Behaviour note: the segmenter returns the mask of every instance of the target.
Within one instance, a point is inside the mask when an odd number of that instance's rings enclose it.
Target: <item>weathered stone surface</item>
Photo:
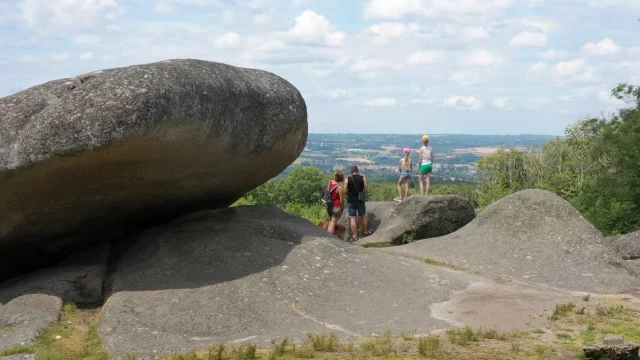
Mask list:
[[[295,340],[304,340],[307,332],[333,332],[341,339],[351,339],[355,336],[368,336],[390,330],[397,334],[408,329],[424,332],[446,327],[446,323],[431,316],[430,305],[448,300],[452,292],[465,289],[470,283],[469,275],[428,266],[422,262],[383,254],[338,240],[307,221],[288,215],[274,206],[242,207],[200,212],[183,216],[168,224],[147,231],[139,236],[114,267],[108,288],[111,295],[104,306],[99,332],[107,349],[117,358],[128,352],[144,354],[203,349],[212,344],[249,342],[264,346],[288,336]]]
[[[73,254],[60,263],[50,268],[39,270],[21,277],[15,278],[0,284],[0,304],[8,302],[20,296],[28,294],[43,294],[52,295],[60,298],[65,302],[70,302],[78,304],[102,304],[103,298],[102,293],[104,280],[107,273],[107,263],[110,251],[110,244],[101,244],[91,249]]]
[[[32,344],[43,332],[50,324],[58,320],[62,307],[62,300],[56,297],[47,295],[38,294],[34,295],[27,295],[19,297],[0,307],[0,350],[5,350],[21,346],[27,346]]]
[[[640,346],[636,344],[620,342],[615,342],[617,343],[593,344],[584,346],[583,349],[586,360],[640,360],[639,352]]]
[[[605,238],[607,246],[620,255],[623,259],[627,260],[631,260],[640,259],[640,231],[636,232],[622,235],[609,237]]]
[[[366,202],[366,214],[368,222],[368,226],[372,229],[377,229],[380,225],[382,221],[390,216],[393,210],[398,203],[394,201],[388,201],[384,202]],[[351,230],[349,225],[348,212],[346,208],[339,222],[341,224],[346,227],[346,240],[351,236]]]
[[[411,244],[385,249],[381,251],[417,258],[431,258],[479,271],[487,275],[508,277],[515,280],[555,286],[561,288],[579,291],[600,292],[638,291],[640,278],[632,275],[623,260],[604,245],[604,240],[600,232],[566,201],[552,193],[541,190],[525,190],[506,197],[489,206],[471,222],[461,229],[447,236],[423,240]]]
[[[200,209],[226,206],[245,193],[276,175],[294,161],[304,148],[308,130],[306,105],[299,91],[287,81],[271,73],[199,60],[171,60],[161,62],[100,71],[69,79],[53,81],[0,99],[0,278],[17,275],[29,266],[29,259],[50,259],[55,257],[47,254],[83,243],[109,240],[140,229],[142,224],[157,221]]]
[[[401,244],[405,235],[414,239],[424,239],[447,235],[463,227],[475,218],[475,210],[470,202],[462,197],[449,195],[427,197],[421,196],[411,196],[396,205],[389,214],[383,218],[375,234],[360,240],[358,244],[389,242]]]
[[[37,360],[34,354],[18,354],[18,355],[14,355],[5,357],[0,357],[0,360]]]

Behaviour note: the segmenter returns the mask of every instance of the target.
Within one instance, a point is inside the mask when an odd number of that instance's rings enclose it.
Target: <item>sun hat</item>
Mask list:
[[[411,149],[409,148],[404,148],[403,153],[406,154],[411,153]]]

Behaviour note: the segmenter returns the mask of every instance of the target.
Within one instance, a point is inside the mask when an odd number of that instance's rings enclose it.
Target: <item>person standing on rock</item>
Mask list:
[[[327,230],[330,234],[335,234],[336,226],[343,213],[344,208],[344,204],[343,200],[344,196],[344,191],[342,185],[341,185],[344,180],[344,175],[342,171],[337,171],[334,176],[329,185],[329,190],[331,193],[331,197],[333,201],[333,208],[331,214],[331,218]]]
[[[413,168],[412,161],[410,157],[411,149],[405,148],[403,151],[404,157],[401,159],[399,164],[400,178],[397,185],[398,187],[399,197],[394,200],[399,202],[403,200],[402,191],[402,185],[405,184],[405,193],[404,198],[407,198],[411,181],[411,175]]]
[[[350,222],[351,232],[351,237],[350,241],[353,242],[358,240],[358,227],[361,223],[363,236],[371,235],[373,232],[368,229],[368,224],[366,214],[366,194],[369,190],[367,178],[359,174],[358,166],[351,166],[351,174],[345,181],[345,185],[344,186],[347,192],[348,213]],[[357,220],[359,216],[360,221]]]
[[[425,194],[425,185],[426,187],[426,196],[429,196],[430,192],[431,182],[431,174],[433,170],[433,166],[434,156],[432,147],[429,144],[429,135],[423,135],[422,139],[423,145],[419,151],[419,159],[420,169],[419,167],[420,176],[419,180],[420,184],[420,192],[423,197]]]

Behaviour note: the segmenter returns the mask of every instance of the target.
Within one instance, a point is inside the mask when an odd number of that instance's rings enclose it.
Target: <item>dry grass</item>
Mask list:
[[[466,269],[455,265],[446,263],[441,261],[429,258],[425,258],[427,259],[423,259],[423,260],[426,264],[435,266],[444,267],[452,270],[459,271],[466,271]]]

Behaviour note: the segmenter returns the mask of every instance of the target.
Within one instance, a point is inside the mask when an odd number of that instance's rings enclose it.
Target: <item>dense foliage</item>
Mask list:
[[[578,122],[566,129],[565,138],[550,141],[539,150],[528,153],[512,150],[502,150],[479,161],[478,166],[484,177],[476,192],[478,205],[482,208],[511,193],[528,188],[540,188],[554,192],[569,201],[590,221],[606,235],[624,233],[640,229],[640,87],[622,84],[611,91],[613,95],[630,105],[607,117],[586,119]]]

